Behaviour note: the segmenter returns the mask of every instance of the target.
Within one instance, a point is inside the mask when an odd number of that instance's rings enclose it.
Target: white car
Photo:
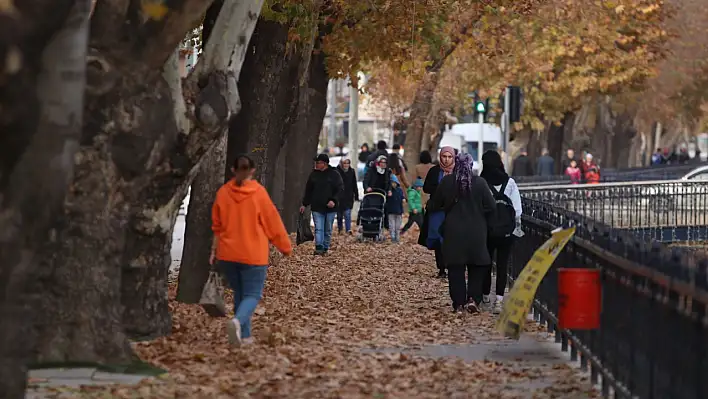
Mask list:
[[[643,182],[648,185],[640,190],[643,197],[643,202],[647,203],[658,211],[667,211],[671,209],[683,209],[704,210],[708,209],[708,166],[701,166],[692,170],[677,180],[670,180],[653,183],[651,182]]]
[[[680,178],[680,180],[689,181],[708,181],[708,165],[702,166],[694,169],[687,173],[687,174]]]

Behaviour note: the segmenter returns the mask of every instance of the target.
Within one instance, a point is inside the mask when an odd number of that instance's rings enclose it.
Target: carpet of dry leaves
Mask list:
[[[162,398],[232,398],[236,397],[341,398],[576,398],[596,396],[587,383],[571,366],[486,361],[464,362],[455,358],[433,359],[415,355],[363,352],[363,348],[416,348],[424,345],[476,343],[502,339],[494,332],[492,315],[456,315],[451,312],[446,282],[432,278],[435,272],[432,253],[413,243],[416,235],[408,233],[402,244],[380,243],[358,243],[350,236],[334,236],[333,250],[325,257],[314,257],[312,243],[300,245],[291,258],[276,259],[269,272],[264,298],[254,315],[253,328],[256,343],[243,348],[229,349],[223,319],[211,319],[197,306],[171,302],[173,325],[172,336],[134,345],[142,359],[169,370],[166,376],[148,380],[135,387],[85,387],[81,397]],[[533,391],[527,387],[551,374],[562,382]],[[174,298],[174,286],[169,295]]]

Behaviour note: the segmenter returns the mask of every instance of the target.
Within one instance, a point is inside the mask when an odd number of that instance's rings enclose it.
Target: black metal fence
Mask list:
[[[576,235],[561,254],[539,287],[534,306],[536,320],[546,325],[564,351],[570,351],[571,358],[580,362],[581,368],[590,370],[592,382],[601,384],[603,396],[621,398],[662,399],[708,399],[708,260],[704,257],[669,248],[662,244],[641,239],[629,232],[618,230],[567,208],[524,197],[524,227],[526,235],[516,244],[510,272],[513,278],[518,275],[537,248],[550,237],[552,229],[561,226],[576,225]],[[600,329],[591,331],[558,330],[557,326],[558,296],[557,267],[572,268],[592,268],[601,270],[603,303]]]
[[[708,245],[708,181],[664,181],[658,182],[607,183],[585,185],[559,185],[521,188],[522,195],[527,198],[569,210],[595,222],[599,222],[614,229],[631,231],[635,236],[650,240],[700,247]]]
[[[648,167],[613,169],[601,169],[601,182],[624,182],[639,181],[662,180],[674,180],[682,177],[695,168],[705,165],[707,163],[691,163],[679,165],[665,165]],[[524,176],[514,177],[517,183],[526,185],[570,184],[570,177],[562,175],[555,175],[553,176]]]

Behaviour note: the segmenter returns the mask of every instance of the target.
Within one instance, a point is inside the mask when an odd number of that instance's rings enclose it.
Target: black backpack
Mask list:
[[[501,187],[498,192],[493,185],[489,184],[489,187],[495,200],[496,206],[496,211],[494,215],[489,221],[488,229],[490,237],[501,238],[509,236],[514,230],[516,226],[516,213],[511,200],[504,192],[508,182],[508,179]]]

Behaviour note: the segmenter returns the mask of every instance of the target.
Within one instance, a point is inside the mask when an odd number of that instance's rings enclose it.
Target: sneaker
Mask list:
[[[494,304],[492,312],[494,314],[499,314],[502,312],[503,308],[503,303],[504,297],[499,295],[497,295]]]
[[[474,314],[480,313],[480,310],[478,306],[474,300],[470,299],[469,301],[464,307],[469,313]]]
[[[446,279],[447,277],[447,275],[445,271],[444,270],[440,270],[437,275],[436,277],[440,279]]]
[[[226,322],[226,327],[230,345],[233,346],[239,346],[242,344],[241,333],[241,329],[240,322],[236,319],[231,319]]]
[[[319,245],[318,244],[315,248],[314,255],[322,255],[324,253],[324,249],[323,246]]]
[[[457,307],[453,307],[453,313],[458,314],[462,314],[464,310],[464,306],[455,306]]]
[[[350,231],[347,231],[348,236],[349,235],[353,235],[353,234],[352,230],[348,230]]]
[[[253,337],[249,337],[247,338],[243,338],[242,341],[242,345],[251,345],[255,343],[255,341]]]

